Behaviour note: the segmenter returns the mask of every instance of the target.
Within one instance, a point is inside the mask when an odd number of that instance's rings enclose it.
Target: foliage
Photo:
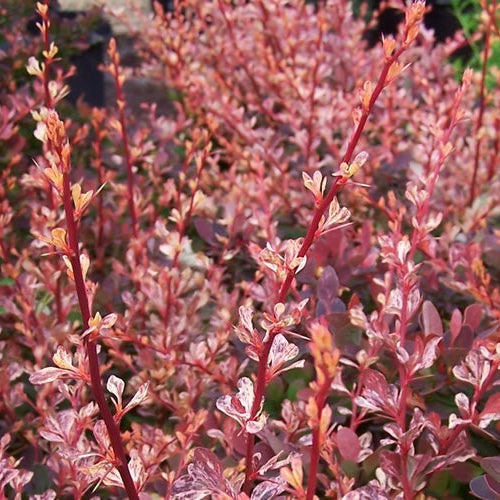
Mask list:
[[[477,32],[486,39],[480,66],[466,71],[458,83],[447,58],[461,40],[439,45],[420,26],[426,5],[420,0],[408,4],[399,34],[367,50],[362,40],[365,23],[352,15],[349,2],[331,0],[314,5],[301,1],[179,1],[172,13],[157,7],[155,18],[137,18],[139,67],[123,66],[115,39],[110,41],[105,69],[116,90],[116,101],[105,109],[69,108],[64,100],[71,71],[60,58],[59,43],[47,1],[36,4],[40,37],[23,38],[24,10],[8,24],[3,19],[0,65],[12,73],[1,75],[0,114],[0,492],[8,498],[122,498],[232,499],[297,498],[464,498],[470,491],[480,498],[498,497],[500,324],[499,73],[489,66],[487,46],[498,44],[498,3],[485,3]],[[133,114],[125,89],[132,76],[160,81],[173,102],[170,114],[147,102]]]
[[[472,57],[465,63],[479,71],[482,64],[482,56],[485,41],[484,36],[485,30],[482,24],[487,22],[488,17],[483,14],[490,8],[496,8],[497,2],[493,1],[477,0],[467,0],[463,1],[455,0],[451,0],[451,4],[454,14],[459,21],[468,44],[472,52]],[[491,52],[487,62],[489,70],[492,68],[500,69],[500,43],[497,37],[491,45]],[[496,85],[496,81],[494,75],[489,73],[487,76],[487,82],[488,88],[493,89]],[[465,62],[458,58],[454,63],[458,71],[463,71]]]

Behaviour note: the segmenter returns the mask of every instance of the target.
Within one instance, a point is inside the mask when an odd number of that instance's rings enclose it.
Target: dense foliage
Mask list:
[[[333,0],[311,4],[301,0],[179,0],[171,13],[157,5],[154,18],[136,17],[138,65],[123,65],[115,39],[110,39],[105,69],[116,98],[106,109],[67,105],[69,57],[84,42],[66,39],[71,30],[53,24],[48,0],[36,4],[38,36],[25,34],[32,14],[23,2],[8,1],[0,9],[0,208],[0,498],[112,498],[243,499],[299,498],[389,499],[499,497],[500,343],[500,71],[488,62],[499,46],[500,8],[496,0],[482,0],[474,31],[465,33],[480,59],[458,79],[448,56],[466,41],[462,33],[440,45],[422,25],[424,1],[395,2],[405,13],[397,37],[386,36],[371,50],[363,43],[364,17],[353,17],[349,1]],[[125,85],[134,78],[160,83],[171,104],[167,110],[147,101],[132,112]]]

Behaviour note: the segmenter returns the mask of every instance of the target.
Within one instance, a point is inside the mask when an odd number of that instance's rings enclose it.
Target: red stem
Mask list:
[[[479,112],[475,128],[476,136],[476,140],[474,158],[473,176],[471,182],[468,205],[471,206],[475,198],[476,192],[477,175],[478,173],[480,152],[482,141],[482,137],[477,137],[482,126],[486,100],[486,88],[485,83],[490,47],[490,38],[496,5],[496,0],[494,0],[492,4],[493,13],[489,16],[485,34],[484,48],[482,66],[480,88],[480,93]]]
[[[407,270],[407,266],[403,266],[398,269],[399,278],[403,282],[401,314],[400,320],[399,333],[401,345],[405,345],[407,327],[411,318],[408,314],[408,300],[411,287],[404,280]],[[430,203],[440,171],[446,157],[441,147],[440,155],[433,170],[428,177],[428,185],[427,189],[428,195],[421,207],[418,209],[417,218],[419,226],[428,214],[430,207]],[[406,431],[407,394],[411,380],[406,371],[404,364],[398,363],[399,376],[400,380],[400,402],[398,416],[398,424],[403,433]],[[407,464],[408,450],[402,447],[400,456],[401,472],[401,479],[403,486],[405,500],[410,500],[414,498],[414,493],[408,478]],[[441,146],[445,146],[449,141],[452,132],[457,122],[457,115],[459,108],[462,93],[460,92],[456,95],[453,107],[453,112],[450,123],[441,140]],[[411,237],[411,246],[407,256],[407,262],[413,261],[417,249],[423,235],[418,225],[413,231]],[[431,165],[429,161],[428,168],[430,169]]]
[[[51,109],[54,105],[49,86],[50,80],[50,70],[53,59],[52,57],[45,57],[42,79],[44,94],[44,105],[47,109]],[[50,0],[45,0],[44,3],[47,9],[47,13],[42,15],[41,32],[45,54],[49,54],[50,48],[50,35],[49,37],[50,21],[49,12],[48,12]],[[61,295],[61,286],[60,277],[56,279],[55,287],[52,288],[54,294],[57,322],[59,323],[63,323],[63,315]],[[49,204],[49,208],[53,210],[55,205],[53,187],[48,181],[46,189]],[[54,262],[55,267],[58,268],[58,259],[55,257]],[[48,143],[46,147],[50,147]]]
[[[480,388],[475,388],[473,398],[471,403],[471,407],[474,408],[474,415],[472,415],[472,420],[474,421],[478,415],[477,408],[477,404],[481,398],[488,389],[493,380],[496,376],[500,365],[500,361],[493,361],[489,374],[484,381]],[[457,439],[459,435],[468,425],[463,423],[456,426],[451,433],[445,440],[443,444],[440,448],[440,454],[446,454],[450,445]]]
[[[346,151],[341,162],[349,163],[371,111],[378,97],[383,90],[390,67],[404,51],[405,47],[400,47],[391,57],[386,60],[368,104],[363,111],[356,128],[351,137]],[[337,176],[324,199],[315,209],[312,219],[302,245],[298,253],[298,257],[304,257],[314,241],[321,218],[338,192],[347,182],[349,178]],[[266,375],[269,352],[273,341],[279,331],[271,331],[268,340],[264,345],[259,358],[253,406],[251,412],[251,418],[254,418],[260,407],[266,384]],[[243,492],[249,494],[254,477],[253,464],[253,453],[255,438],[254,434],[247,434],[246,461],[246,471]],[[283,302],[287,295],[296,272],[290,268],[281,286],[277,300],[278,303]]]
[[[493,144],[493,149],[490,160],[488,168],[488,182],[492,180],[494,177],[500,150],[500,118],[496,118],[494,122],[494,126],[496,134]]]
[[[45,57],[43,76],[44,100],[44,106],[48,109],[52,108],[53,106],[52,98],[50,92],[49,86],[50,78],[50,66],[53,58]],[[50,21],[48,12],[49,4],[49,0],[45,0],[44,3],[47,8],[47,14],[42,19],[42,27],[41,32],[43,40],[44,45],[44,49],[47,54],[49,53],[50,46],[49,29],[50,25]]]
[[[129,471],[124,447],[121,438],[120,431],[107,404],[101,380],[97,350],[95,341],[86,341],[85,345],[88,357],[92,391],[107,429],[113,451],[118,462],[116,466],[122,479],[126,491],[129,498],[135,500],[140,499]],[[73,210],[70,185],[69,172],[63,172],[63,201],[67,225],[68,242],[72,253],[69,257],[71,262],[80,309],[84,326],[88,326],[90,315],[90,311],[82,269],[80,263],[77,228]]]
[[[104,203],[103,196],[99,196],[97,202],[97,221],[98,223],[96,245],[96,254],[99,268],[104,269],[104,246],[103,248],[104,240]],[[105,181],[105,176],[102,158],[102,146],[100,125],[96,124],[96,139],[94,147],[96,164],[98,179],[98,183],[97,190],[101,187]]]
[[[320,454],[321,431],[320,424],[322,413],[328,394],[332,379],[327,379],[321,387],[315,398],[318,411],[318,421],[313,429],[312,438],[313,438],[312,443],[310,463],[306,497],[306,500],[313,500],[316,487],[317,477],[317,471]]]
[[[120,80],[118,52],[116,55],[112,55],[111,59],[114,68],[113,75],[115,83],[116,95],[118,106],[120,128],[124,151],[124,156],[126,164],[127,172],[128,204],[132,223],[132,231],[134,238],[137,238],[138,231],[137,224],[137,215],[134,198],[134,186],[135,182],[132,162],[126,125],[125,108],[125,99],[122,85]]]

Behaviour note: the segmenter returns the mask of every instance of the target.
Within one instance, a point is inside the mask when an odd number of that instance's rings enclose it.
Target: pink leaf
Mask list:
[[[235,493],[228,481],[224,477],[222,464],[215,454],[207,449],[197,448],[194,452],[192,463],[188,465],[188,471],[186,475],[182,476],[174,483],[172,493],[176,499],[202,499],[209,495],[212,498],[218,498],[220,493],[235,498]]]
[[[99,420],[95,422],[93,430],[93,434],[101,449],[102,450],[108,451],[110,447],[110,443],[109,436],[107,431],[106,426],[103,420]]]
[[[361,449],[358,437],[355,432],[350,429],[351,428],[341,427],[337,433],[337,445],[340,453],[343,459],[353,462],[357,462],[360,450]]]
[[[117,315],[114,313],[113,313],[106,315],[102,320],[101,324],[101,328],[106,329],[112,328],[116,322],[117,320]]]
[[[500,411],[500,393],[496,392],[490,396],[486,403],[482,413],[499,413]]]
[[[241,306],[239,309],[239,313],[240,321],[241,325],[248,331],[246,332],[252,333],[253,331],[253,325],[252,321],[253,315],[253,310],[249,307]]]
[[[124,409],[124,413],[129,411],[135,407],[139,405],[147,398],[148,394],[149,386],[149,382],[145,382],[147,383],[141,385],[136,393],[126,406]]]
[[[462,324],[462,315],[459,309],[455,309],[452,314],[450,322],[451,344],[452,345],[454,344],[455,340],[459,334]]]
[[[108,379],[106,387],[107,387],[108,391],[112,393],[115,397],[117,409],[122,407],[122,397],[125,385],[124,381],[112,374]]]
[[[458,393],[455,397],[455,402],[459,410],[462,417],[467,418],[470,416],[470,404],[469,399],[466,394],[462,393]]]
[[[133,450],[131,453],[131,457],[128,464],[131,476],[137,488],[140,489],[145,482],[147,478],[147,476],[144,465],[137,451]]]
[[[58,368],[52,367],[48,367],[40,370],[32,374],[29,379],[32,384],[38,385],[43,384],[57,380],[63,378],[68,377],[69,371]]]
[[[500,482],[500,456],[490,456],[492,457],[486,457],[481,459],[480,464],[483,470],[494,478],[495,480]]]
[[[388,495],[385,488],[381,487],[377,480],[373,480],[367,485],[352,491],[348,493],[341,498],[344,500],[389,500],[390,497]]]
[[[489,425],[491,421],[496,420],[500,420],[500,393],[496,392],[490,396],[486,403],[484,408],[480,415],[479,421],[479,425],[481,428],[485,428]]]
[[[483,314],[483,307],[479,304],[472,304],[465,309],[464,316],[464,324],[470,326],[473,331],[477,330],[481,321]]]
[[[317,294],[319,299],[327,305],[331,304],[338,298],[339,282],[338,276],[333,267],[327,266],[323,271],[321,276],[318,281],[317,288]]]
[[[388,386],[387,382],[385,378],[381,373],[371,369],[367,369],[363,378],[364,387],[374,392],[383,398],[386,398],[388,393]]]
[[[240,423],[248,432],[253,433],[259,432],[263,428],[266,419],[264,415],[258,417],[259,411],[252,421],[251,419],[251,410],[254,398],[254,392],[253,383],[248,377],[243,377],[237,382],[238,392],[236,395],[225,395],[220,397],[216,402],[216,406],[219,410]]]
[[[439,353],[438,349],[438,345],[441,341],[441,337],[434,336],[430,338],[426,338],[426,342],[420,357],[418,364],[418,369],[426,369],[431,367],[434,363]]]
[[[443,335],[443,328],[441,319],[439,314],[437,310],[433,304],[429,301],[425,301],[422,307],[422,312],[421,316],[423,327],[424,332],[426,336],[432,334],[436,335],[440,337]]]
[[[275,498],[283,491],[286,485],[285,481],[278,477],[272,481],[264,481],[256,486],[253,490],[251,495],[250,500],[265,500]]]
[[[500,493],[500,483],[495,481],[487,475],[483,475],[473,479],[469,485],[472,493],[478,498],[486,500],[498,500]]]
[[[274,339],[270,351],[268,363],[269,363],[271,369],[276,369],[280,367],[285,363],[291,360],[296,357],[299,353],[299,348],[295,344],[289,343],[286,339],[282,334],[278,334]]]

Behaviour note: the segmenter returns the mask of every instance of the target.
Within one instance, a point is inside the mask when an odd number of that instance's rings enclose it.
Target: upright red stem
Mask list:
[[[400,48],[386,61],[380,75],[367,106],[363,111],[356,128],[351,137],[341,162],[349,163],[374,104],[384,87],[390,67],[399,57],[404,49]],[[304,257],[314,241],[321,218],[330,205],[338,191],[347,183],[348,178],[337,176],[324,199],[315,209],[312,219],[301,247],[298,253],[298,257]],[[268,340],[264,345],[259,358],[253,405],[251,411],[251,419],[255,416],[260,406],[265,389],[266,381],[266,371],[269,353],[274,339],[278,332],[273,330],[269,336]],[[243,491],[249,495],[254,474],[253,467],[253,453],[255,438],[254,434],[248,434],[246,452],[246,473]],[[287,274],[278,294],[277,303],[284,302],[296,273],[292,268]]]
[[[393,65],[418,34],[417,24],[422,20],[425,7],[423,2],[419,0],[410,5],[406,13],[406,23],[401,45],[395,50],[395,40],[388,39],[383,41],[384,59],[384,64],[376,84],[372,91],[369,85],[364,90],[362,102],[361,113],[355,129],[348,143],[347,149],[340,163],[349,164],[366,123],[376,101],[384,87],[388,84],[387,79],[391,80],[398,75],[402,68]],[[316,238],[321,218],[328,208],[337,192],[350,180],[345,176],[337,176],[324,199],[315,207],[314,214],[301,247],[298,253],[298,257],[304,257]],[[266,383],[268,356],[274,339],[278,332],[274,330],[269,333],[269,337],[263,347],[259,356],[257,376],[254,394],[254,399],[250,417],[254,418],[261,405]],[[253,453],[255,436],[247,433],[246,464],[245,481],[243,487],[243,492],[249,495],[254,478],[253,463]],[[290,289],[295,273],[295,269],[289,269],[278,294],[277,303],[283,303]],[[391,66],[395,71],[390,75]],[[368,100],[368,91],[371,93]]]
[[[314,428],[312,434],[312,442],[310,464],[306,496],[306,500],[313,500],[315,492],[317,480],[317,470],[320,456],[321,434],[320,424],[318,423]],[[316,397],[316,406],[318,409],[318,421],[321,421],[322,412],[325,405],[331,383],[329,378],[321,387]]]
[[[123,78],[120,74],[120,58],[116,46],[116,42],[113,37],[110,41],[109,52],[111,59],[111,72],[114,78],[119,117],[121,137],[122,138],[127,174],[128,203],[132,226],[132,233],[135,239],[138,233],[137,215],[134,198],[134,186],[135,182],[132,157],[129,145],[129,141],[127,131],[127,126],[125,114],[125,99],[122,82]]]
[[[44,99],[44,106],[48,109],[53,108],[53,102],[49,87],[50,79],[50,68],[52,61],[52,57],[46,57],[44,63],[43,77]],[[45,54],[49,54],[50,50],[50,39],[49,35],[50,21],[48,14],[49,0],[44,0],[44,4],[47,9],[47,14],[44,16],[42,16],[42,27],[41,32],[43,40]]]
[[[43,41],[44,52],[46,54],[44,63],[42,80],[44,93],[44,106],[48,109],[53,108],[54,102],[49,87],[51,66],[53,58],[50,54],[50,27],[49,6],[50,0],[44,0],[44,4],[46,11],[41,11],[42,22],[39,26]],[[63,314],[61,294],[61,278],[57,277],[53,290],[55,302],[57,322],[62,324],[63,318]],[[48,199],[49,207],[53,210],[55,205],[53,187],[47,180],[47,186],[46,190]],[[54,258],[54,264],[57,268],[58,259]]]
[[[475,198],[476,194],[477,174],[478,174],[480,151],[482,142],[482,138],[480,134],[480,130],[482,126],[486,102],[486,87],[485,83],[486,79],[487,65],[489,57],[490,45],[490,37],[495,17],[496,4],[496,0],[494,0],[492,4],[492,13],[488,17],[488,21],[485,34],[483,57],[481,75],[480,90],[479,111],[475,129],[476,141],[475,145],[474,160],[473,174],[471,182],[468,205],[471,206]],[[485,7],[489,10],[487,6]]]
[[[95,341],[86,340],[85,346],[88,355],[92,392],[106,426],[114,453],[118,463],[116,465],[121,477],[126,491],[129,498],[135,500],[140,499],[128,468],[127,460],[119,429],[107,404],[102,386],[96,345]],[[84,279],[80,261],[80,253],[78,243],[77,227],[73,210],[70,185],[69,172],[65,171],[63,175],[63,202],[67,225],[68,242],[71,250],[69,257],[72,267],[78,299],[84,327],[88,325],[91,317]]]
[[[94,151],[93,165],[96,169],[98,178],[97,189],[101,188],[105,182],[105,171],[102,159],[102,141],[105,136],[105,132],[102,127],[102,123],[104,119],[104,115],[99,109],[94,109],[92,123],[95,133],[95,139],[93,143],[93,153]],[[96,264],[99,269],[104,269],[104,224],[105,220],[104,213],[104,201],[102,196],[99,196],[97,200],[97,224],[96,247]]]

